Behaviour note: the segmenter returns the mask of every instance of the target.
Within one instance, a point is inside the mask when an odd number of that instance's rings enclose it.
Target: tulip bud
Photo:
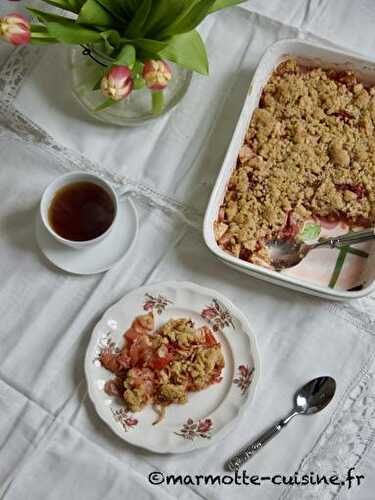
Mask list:
[[[172,77],[172,71],[170,66],[167,62],[160,60],[147,60],[144,65],[143,77],[146,82],[147,87],[151,90],[157,91],[164,90],[167,86]]]
[[[31,38],[30,29],[30,25],[28,21],[25,17],[20,14],[16,13],[12,13],[0,18],[0,37],[2,37],[9,42],[15,45],[25,45],[29,43]]]
[[[125,66],[114,66],[106,73],[102,79],[101,84],[101,90],[104,96],[108,97],[115,101],[119,101],[125,98],[132,92],[133,88],[133,82],[130,70]]]

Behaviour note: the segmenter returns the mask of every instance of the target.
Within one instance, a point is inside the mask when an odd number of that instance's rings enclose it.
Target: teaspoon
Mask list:
[[[278,271],[296,266],[310,251],[320,247],[339,248],[375,239],[375,229],[368,229],[362,231],[350,232],[342,236],[327,238],[321,238],[316,244],[307,244],[301,241],[295,240],[279,239],[271,240],[266,244],[270,257],[271,264],[274,269]]]
[[[258,451],[268,442],[273,438],[297,415],[310,415],[318,412],[325,408],[330,402],[335,394],[336,382],[332,377],[325,376],[316,378],[305,385],[295,394],[295,404],[293,410],[283,419],[263,433],[260,437],[242,450],[235,456],[230,459],[225,465],[226,469],[233,472],[237,471]]]

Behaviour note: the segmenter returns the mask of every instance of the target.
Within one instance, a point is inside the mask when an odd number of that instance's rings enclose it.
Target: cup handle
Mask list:
[[[120,190],[116,190],[116,192],[119,202],[123,201],[123,200],[133,192],[133,189],[129,186]]]

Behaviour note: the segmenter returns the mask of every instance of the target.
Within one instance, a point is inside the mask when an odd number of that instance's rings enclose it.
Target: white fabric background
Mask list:
[[[374,488],[375,330],[374,298],[348,304],[334,304],[298,294],[251,279],[219,264],[204,246],[200,231],[203,212],[257,61],[267,46],[282,37],[309,36],[372,56],[375,43],[372,24],[375,14],[373,1],[330,1],[255,0],[212,17],[201,26],[211,58],[211,78],[195,77],[187,96],[173,113],[145,129],[123,130],[87,120],[72,99],[63,63],[64,49],[53,48],[38,52],[21,49],[12,55],[0,76],[0,318],[0,497],[9,500],[60,499],[177,498],[239,499],[312,498],[348,498],[372,500]],[[262,362],[262,375],[255,400],[237,430],[220,445],[182,456],[158,456],[123,444],[100,420],[87,396],[83,372],[83,358],[93,324],[109,306],[129,290],[145,283],[172,279],[186,279],[222,290],[248,317],[257,336]],[[132,255],[103,276],[77,277],[64,274],[50,266],[37,250],[33,234],[35,211],[43,188],[59,173],[76,167],[102,172],[118,185],[131,184],[141,218],[140,236]],[[180,474],[220,473],[225,459],[291,408],[293,391],[311,377],[328,372],[338,380],[337,396],[330,407],[318,416],[299,418],[246,466],[250,475],[302,472],[343,473],[351,466],[367,476],[363,487],[348,491],[327,487],[298,489],[274,487],[205,487],[151,486],[146,479],[151,470]],[[0,44],[0,62],[4,64],[11,49]],[[1,0],[0,13],[7,2],[14,11],[18,3]]]

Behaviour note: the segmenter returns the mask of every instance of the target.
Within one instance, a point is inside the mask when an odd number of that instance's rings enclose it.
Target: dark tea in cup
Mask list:
[[[116,213],[115,203],[112,197],[104,188],[99,185],[89,181],[69,183],[57,190],[53,197],[48,210],[48,221],[52,229],[62,238],[67,240],[80,242],[92,240],[97,238],[106,232],[113,223]]]

